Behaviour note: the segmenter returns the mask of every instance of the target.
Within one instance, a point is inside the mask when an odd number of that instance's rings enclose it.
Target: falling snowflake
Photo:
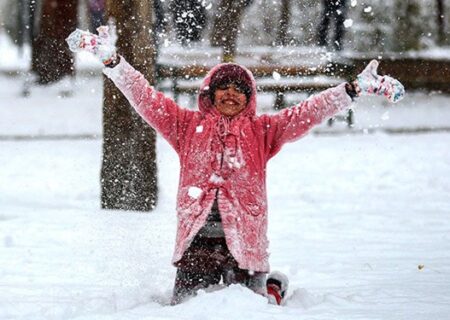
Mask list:
[[[272,76],[275,81],[279,81],[281,78],[281,76],[278,72],[274,71],[272,75]]]
[[[344,27],[346,28],[350,28],[353,24],[353,20],[351,19],[346,19],[344,22]]]

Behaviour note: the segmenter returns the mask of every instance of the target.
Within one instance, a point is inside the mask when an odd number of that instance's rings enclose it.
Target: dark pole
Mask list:
[[[445,19],[444,12],[445,14],[444,4],[444,0],[437,0],[437,14],[438,40],[438,44],[442,45],[445,41]]]
[[[18,8],[17,17],[17,28],[18,32],[17,41],[17,46],[18,44],[20,50],[20,54],[23,54],[23,46],[25,41],[26,25],[25,16],[26,18],[26,0],[18,0],[17,4]]]

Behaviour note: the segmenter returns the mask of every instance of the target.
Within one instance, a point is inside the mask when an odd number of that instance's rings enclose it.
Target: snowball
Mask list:
[[[367,6],[369,7],[364,8],[364,12],[366,13],[370,13],[372,11],[372,7],[371,6]]]
[[[190,186],[188,190],[188,194],[191,198],[198,199],[199,196],[201,195],[202,191],[200,188],[194,186]]]
[[[196,133],[200,133],[203,132],[203,127],[204,126],[200,125],[196,127]]]
[[[351,27],[353,24],[353,20],[351,19],[346,19],[344,22],[344,27],[347,28]]]
[[[274,71],[272,75],[273,79],[277,81],[279,81],[281,78],[281,76],[278,72]]]
[[[357,0],[352,0],[351,2],[351,6],[354,7],[357,5]]]

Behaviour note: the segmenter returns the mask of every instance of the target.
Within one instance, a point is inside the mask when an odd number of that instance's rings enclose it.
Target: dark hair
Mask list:
[[[233,64],[225,64],[216,71],[212,76],[209,85],[208,93],[211,101],[214,102],[214,98],[215,92],[218,88],[226,86],[233,84],[241,91],[245,94],[248,103],[252,93],[252,81],[250,77],[246,71],[242,68],[237,65]]]

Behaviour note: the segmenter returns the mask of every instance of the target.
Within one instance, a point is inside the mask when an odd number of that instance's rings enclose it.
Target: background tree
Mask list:
[[[173,14],[173,18],[177,39],[184,46],[188,45],[191,41],[196,42],[201,40],[202,33],[206,24],[206,10],[203,4],[203,1],[193,0],[173,0],[170,4],[170,10]]]
[[[103,122],[103,155],[101,173],[101,208],[146,211],[153,209],[157,200],[157,174],[155,145],[156,141],[156,132],[146,124],[130,106],[126,99],[109,79],[105,78],[104,87]],[[122,1],[108,0],[106,4],[107,16],[114,19],[116,23],[118,38],[116,45],[120,54],[138,70],[142,73],[151,84],[154,82],[155,56],[152,16],[152,1],[144,1],[136,0]]]
[[[249,6],[252,2],[252,0],[221,0],[218,6],[214,19],[213,29],[211,35],[211,46],[222,47],[223,51],[223,61],[228,62],[234,60],[236,49],[236,44],[242,17],[245,8]]]
[[[410,0],[408,1],[396,1],[394,10],[397,20],[394,29],[394,37],[397,41],[393,41],[393,49],[397,51],[419,50],[421,47],[421,38],[424,33],[423,26],[423,22],[421,18],[422,12],[422,8],[419,1],[415,0]]]
[[[37,76],[38,83],[45,84],[57,81],[66,76],[74,76],[73,59],[73,55],[66,44],[65,39],[77,26],[77,14],[78,0],[43,0],[42,4],[39,28],[37,36],[32,42],[32,70]]]
[[[290,6],[290,0],[281,0],[281,12],[278,29],[277,36],[275,43],[279,45],[285,46],[289,43],[288,32],[289,25],[290,19],[290,11],[291,13]]]

